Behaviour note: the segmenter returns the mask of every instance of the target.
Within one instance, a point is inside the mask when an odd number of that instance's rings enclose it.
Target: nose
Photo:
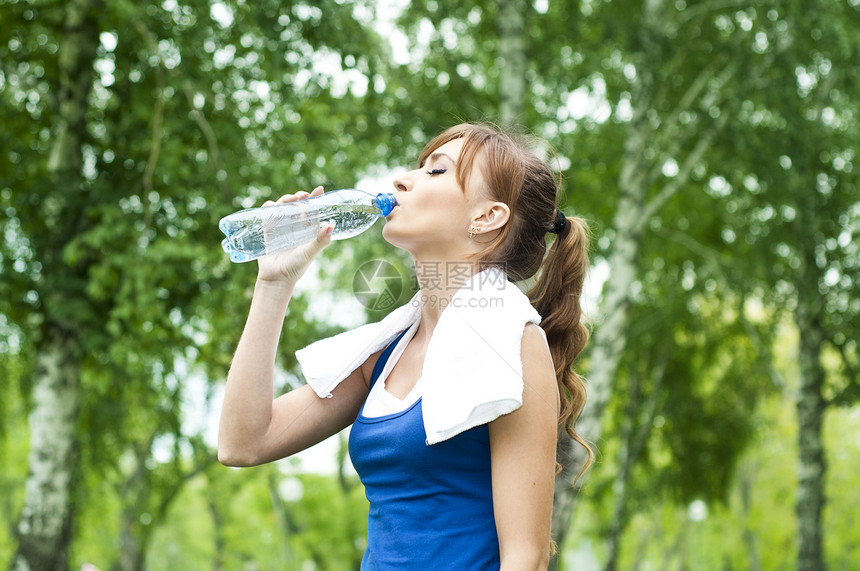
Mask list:
[[[412,185],[411,175],[411,171],[405,172],[395,177],[393,181],[393,185],[398,192],[407,192],[411,189]]]

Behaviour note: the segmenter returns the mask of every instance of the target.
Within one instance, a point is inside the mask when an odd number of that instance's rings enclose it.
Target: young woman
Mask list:
[[[519,570],[545,569],[550,556],[550,529],[559,424],[592,455],[590,448],[572,429],[585,403],[585,387],[570,367],[588,339],[579,300],[588,263],[587,228],[581,219],[565,217],[556,206],[558,186],[547,164],[510,136],[486,125],[464,124],[450,128],[429,143],[419,157],[419,167],[395,179],[397,206],[388,216],[382,234],[388,242],[412,254],[420,290],[413,300],[382,320],[319,342],[295,353],[309,384],[272,400],[275,353],[292,289],[311,261],[330,241],[330,229],[322,228],[315,242],[261,259],[249,316],[229,373],[222,411],[218,448],[219,460],[226,465],[249,466],[286,458],[350,426],[350,454],[370,502],[368,542],[361,569],[398,570],[420,569]],[[527,296],[512,284],[540,274]],[[284,196],[277,202],[290,202],[323,193],[319,187],[312,192]],[[547,249],[547,233],[556,237]]]

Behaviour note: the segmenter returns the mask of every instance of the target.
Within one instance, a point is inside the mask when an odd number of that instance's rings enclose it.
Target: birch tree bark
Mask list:
[[[528,66],[526,51],[525,22],[525,14],[527,7],[525,0],[502,0],[499,5],[498,25],[499,31],[499,59],[501,66],[501,71],[499,91],[500,105],[500,118],[503,125],[513,125],[523,120],[526,94],[526,74]]]
[[[71,533],[72,499],[71,495],[77,457],[75,432],[78,408],[79,369],[77,344],[74,339],[67,338],[62,331],[54,331],[39,354],[33,397],[34,406],[29,418],[30,434],[29,470],[26,483],[25,502],[17,527],[18,548],[11,567],[12,571],[49,570],[64,571],[68,566],[68,547]]]
[[[603,292],[601,307],[602,319],[591,341],[590,373],[587,379],[588,402],[577,425],[577,431],[592,443],[599,443],[602,425],[603,412],[608,402],[626,341],[632,286],[637,276],[636,257],[641,245],[641,233],[636,227],[636,223],[644,208],[644,189],[632,186],[628,177],[622,176],[618,206],[612,225],[616,233],[615,243],[609,260],[610,274]],[[584,456],[569,438],[562,438],[559,458],[563,467],[556,480],[553,519],[553,536],[558,544],[562,543],[568,532],[578,489],[572,479],[584,461]],[[642,151],[636,148],[645,137],[645,127],[632,125],[627,147],[625,174],[631,175]]]
[[[637,276],[636,261],[642,238],[639,222],[644,213],[646,186],[640,183],[649,166],[644,162],[645,146],[651,130],[646,118],[651,85],[647,78],[653,71],[648,64],[639,66],[640,82],[635,86],[634,116],[629,126],[619,184],[619,198],[611,226],[616,234],[608,262],[610,273],[603,290],[600,311],[602,317],[590,343],[590,367],[586,383],[588,388],[588,402],[577,425],[577,431],[592,443],[599,443],[603,413],[608,401],[626,342],[626,333],[629,316],[631,287]],[[559,455],[563,468],[556,480],[553,519],[553,536],[558,544],[562,543],[568,531],[577,491],[572,479],[585,457],[564,437]]]
[[[72,494],[76,472],[76,439],[82,352],[74,324],[64,312],[70,296],[57,293],[42,300],[47,312],[38,354],[33,393],[33,408],[29,418],[30,444],[25,502],[16,530],[19,544],[11,566],[14,571],[63,571],[68,568],[68,548],[71,536]],[[93,64],[99,39],[93,16],[98,2],[91,0],[73,0],[64,5],[65,21],[59,47],[59,87],[55,100],[56,117],[53,127],[53,139],[48,166],[55,192],[79,193],[84,181],[81,171],[82,159],[82,134],[86,129],[86,112],[93,79]],[[45,273],[64,271],[59,250],[46,253]],[[63,212],[53,213],[45,209],[46,215],[63,216]],[[70,237],[58,237],[58,245]],[[69,275],[69,283],[74,283],[76,276]]]
[[[816,251],[826,233],[821,204],[815,199],[815,180],[825,165],[818,165],[818,159],[807,154],[816,155],[828,129],[820,125],[814,125],[819,134],[807,129],[811,144],[809,151],[796,153],[789,195],[798,208],[796,223],[792,225],[794,231],[797,265],[794,281],[796,300],[794,319],[799,335],[797,354],[799,369],[799,385],[796,398],[796,406],[798,437],[798,485],[795,506],[797,517],[797,571],[822,571],[826,569],[822,541],[822,515],[825,503],[824,484],[827,469],[822,434],[823,417],[828,406],[823,393],[826,378],[821,358],[828,336],[824,323],[824,297],[820,293],[824,277]],[[810,99],[818,117],[831,99],[831,92],[841,70],[825,75]],[[799,144],[796,149],[804,149],[805,145]]]
[[[796,406],[798,430],[798,485],[796,503],[796,511],[798,520],[797,537],[798,552],[797,571],[822,571],[825,567],[822,547],[821,520],[825,503],[824,486],[824,476],[827,470],[822,437],[822,423],[826,405],[822,392],[825,376],[821,361],[821,354],[824,346],[825,336],[821,321],[821,297],[818,293],[817,280],[813,280],[815,288],[799,286],[795,320],[800,336],[798,351],[800,380]],[[808,257],[805,266],[810,262]]]

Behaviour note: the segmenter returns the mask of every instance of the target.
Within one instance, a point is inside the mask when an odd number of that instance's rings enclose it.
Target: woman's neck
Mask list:
[[[453,297],[473,276],[482,270],[478,262],[459,260],[432,261],[426,260],[414,260],[416,278],[420,289],[419,300],[421,307],[421,324],[416,336],[420,333],[429,338],[442,312],[450,304]]]

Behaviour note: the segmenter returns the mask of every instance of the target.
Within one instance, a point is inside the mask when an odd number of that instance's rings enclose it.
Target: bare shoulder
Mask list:
[[[491,434],[503,434],[524,435],[546,430],[554,436],[560,408],[560,396],[551,354],[543,330],[537,325],[530,323],[525,328],[521,343],[522,376],[523,380],[522,406],[509,414],[503,415],[490,423]]]
[[[525,404],[530,398],[537,398],[552,406],[558,412],[559,402],[559,395],[555,369],[545,333],[539,326],[533,323],[527,323],[523,333],[521,351],[524,385],[523,399]]]
[[[527,352],[534,356],[545,357],[551,366],[552,361],[546,335],[542,328],[538,325],[531,322],[525,323],[522,339],[522,349],[524,356]]]

